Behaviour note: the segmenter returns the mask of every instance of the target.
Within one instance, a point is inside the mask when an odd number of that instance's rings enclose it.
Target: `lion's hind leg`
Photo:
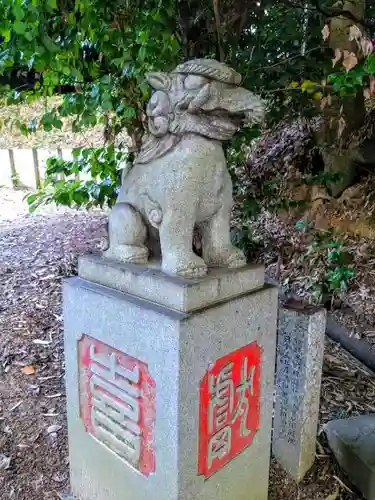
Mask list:
[[[130,205],[126,203],[118,203],[112,210],[109,216],[108,234],[109,238],[109,248],[103,254],[104,257],[114,259],[125,263],[146,264],[148,260],[148,250],[145,244],[147,236],[147,229],[144,221],[140,213]]]

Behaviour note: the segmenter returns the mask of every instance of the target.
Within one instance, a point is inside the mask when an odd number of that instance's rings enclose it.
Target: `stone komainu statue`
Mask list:
[[[232,185],[221,142],[230,139],[245,122],[260,122],[263,117],[263,104],[258,97],[241,87],[241,75],[226,65],[210,59],[196,59],[181,64],[171,73],[150,73],[145,76],[155,91],[147,106],[149,132],[132,168],[124,169],[121,188],[117,202],[109,217],[109,246],[103,256],[126,263],[146,264],[150,254],[162,257],[162,270],[169,274],[189,278],[205,276],[208,267],[223,267],[236,268],[245,265],[246,261],[243,253],[231,245],[229,221],[232,204]],[[193,231],[197,226],[202,234],[203,260],[192,251]]]

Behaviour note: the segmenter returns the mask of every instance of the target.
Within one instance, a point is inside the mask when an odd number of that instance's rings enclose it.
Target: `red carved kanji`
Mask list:
[[[113,451],[146,476],[155,471],[155,453],[154,444],[155,422],[155,383],[150,375],[146,364],[91,337],[84,335],[79,341],[78,345],[79,359],[80,407],[81,417],[84,423],[86,431]]]
[[[198,473],[208,478],[229,462],[251,444],[260,424],[260,391],[261,349],[256,342],[239,349],[219,359],[210,366],[200,385],[200,408]]]

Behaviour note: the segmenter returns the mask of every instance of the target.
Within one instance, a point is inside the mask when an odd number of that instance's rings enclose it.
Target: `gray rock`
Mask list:
[[[149,134],[144,139],[142,148],[133,165],[127,165],[123,170],[122,185],[117,202],[109,217],[109,246],[103,256],[125,263],[146,264],[150,254],[162,256],[162,270],[167,274],[189,278],[201,277],[207,274],[207,267],[239,268],[246,265],[245,255],[231,244],[229,223],[232,206],[232,184],[221,142],[231,138],[244,122],[260,122],[265,110],[262,101],[256,96],[240,86],[241,76],[225,64],[209,59],[196,59],[179,65],[172,73],[148,73],[145,77],[155,91],[147,106]],[[199,227],[203,245],[203,259],[196,255],[192,249],[194,227]]]
[[[361,492],[367,500],[375,500],[375,414],[370,414],[351,418],[332,421],[325,425],[324,429],[328,439],[329,444],[339,464],[346,473],[352,482]]]

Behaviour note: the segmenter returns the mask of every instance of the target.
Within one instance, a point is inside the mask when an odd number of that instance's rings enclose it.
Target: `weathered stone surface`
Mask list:
[[[232,204],[232,185],[221,142],[230,139],[244,122],[261,121],[265,109],[260,99],[240,86],[241,76],[223,63],[207,59],[196,59],[179,65],[172,73],[150,73],[145,76],[154,91],[147,108],[149,135],[144,139],[143,146],[132,167],[126,167],[123,172],[121,189],[116,204],[109,217],[109,247],[104,253],[105,257],[127,263],[146,264],[150,254],[162,255],[162,270],[168,274],[191,278],[205,276],[209,267],[239,268],[246,265],[246,259],[241,251],[231,245],[229,223]],[[192,251],[193,231],[197,225],[203,237],[203,260]]]
[[[146,266],[119,263],[90,254],[82,256],[79,260],[78,273],[81,278],[121,291],[134,295],[183,312],[188,312],[223,301],[253,290],[262,288],[264,284],[264,267],[252,265],[239,269],[230,270],[218,269],[211,269],[206,277],[192,280],[168,276],[160,270],[160,262],[150,263]]]
[[[346,419],[332,421],[325,425],[324,429],[327,436],[330,447],[339,463],[346,473],[352,482],[361,492],[367,500],[375,500],[375,414],[369,414]]]
[[[276,385],[276,398],[272,450],[280,465],[298,482],[302,479],[313,463],[315,458],[317,426],[318,424],[320,391],[323,359],[326,318],[325,310],[313,308],[295,310],[291,304],[287,307],[282,307],[279,312],[277,352]]]
[[[64,303],[67,400],[72,494],[78,500],[267,500],[274,383],[277,303],[277,288],[268,287],[199,308],[190,313],[181,312],[150,301],[77,278],[72,278],[65,284]],[[149,447],[155,451],[155,471],[147,475],[140,472],[137,464],[132,464],[119,455],[114,439],[95,438],[86,425],[91,416],[87,412],[88,399],[84,387],[95,388],[93,382],[87,384],[88,368],[81,365],[82,352],[77,352],[86,338],[95,339],[97,345],[106,345],[115,352],[115,359],[102,361],[102,366],[94,368],[103,372],[104,365],[114,367],[125,355],[146,365],[155,386],[155,427],[154,438],[149,440]],[[221,419],[216,406],[212,413],[202,411],[205,395],[202,384],[210,370],[229,356],[230,362],[224,368],[238,367],[238,352],[244,348],[261,354],[260,363],[243,364],[231,391],[217,394],[219,408],[224,404],[228,411],[228,427],[233,423],[232,436],[252,427],[253,433],[244,447],[237,441],[236,448],[242,452],[233,455],[228,463],[220,465],[222,447],[214,448],[206,464],[208,468],[215,466],[215,475],[204,469],[204,455],[209,451],[204,447],[203,433],[212,432],[209,415],[217,420]],[[212,390],[228,380],[223,375],[215,374]],[[166,281],[184,289],[186,280]],[[105,351],[94,348],[90,356],[104,356]],[[123,396],[120,391],[112,404],[116,406]],[[97,393],[91,401],[94,405],[99,397]],[[150,281],[160,279],[151,273]],[[249,414],[249,426],[244,419]],[[249,407],[245,401],[255,402]],[[128,439],[121,446],[130,444]],[[113,422],[109,422],[110,428],[114,428]]]

